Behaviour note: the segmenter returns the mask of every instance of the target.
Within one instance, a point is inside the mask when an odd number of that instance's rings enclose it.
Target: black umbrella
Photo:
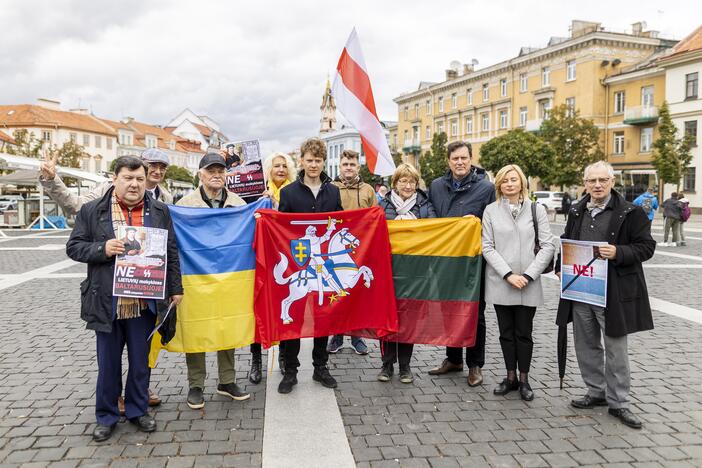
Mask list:
[[[567,356],[567,325],[561,325],[558,330],[557,345],[557,353],[559,373],[560,383],[560,389],[563,389],[563,385]],[[593,257],[585,267],[579,271],[579,273],[563,287],[562,291],[567,290],[582,274],[596,260],[600,257],[598,246],[593,246]]]

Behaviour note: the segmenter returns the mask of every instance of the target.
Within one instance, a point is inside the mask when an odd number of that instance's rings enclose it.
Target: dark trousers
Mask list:
[[[128,419],[136,418],[146,414],[148,406],[148,389],[150,377],[150,369],[148,365],[148,358],[150,347],[150,340],[146,340],[155,326],[155,315],[148,311],[142,311],[141,317],[123,320],[114,320],[111,333],[96,332],[98,372],[96,391],[96,415],[97,423],[103,425],[111,425],[119,421],[118,399],[122,392],[122,353],[126,343],[128,354],[128,369],[125,392],[125,412]]]
[[[383,365],[387,366],[392,364],[398,362],[401,368],[409,366],[412,355],[414,345],[411,343],[402,343],[380,340],[381,354]]]
[[[466,356],[465,360],[468,367],[483,367],[485,362],[486,321],[485,320],[485,313],[486,303],[481,300],[479,304],[479,311],[476,336],[476,341],[474,346],[465,348],[466,352]],[[463,348],[447,347],[446,352],[447,359],[452,363],[458,365],[463,364]]]
[[[521,305],[510,306],[498,305],[494,305],[496,313],[500,335],[500,339],[499,337],[507,371],[515,371],[518,367],[520,372],[529,373],[533,349],[532,331],[536,307],[521,306]]]
[[[261,354],[262,350],[261,345],[260,343],[252,343],[250,346],[250,352],[253,354]]]
[[[285,363],[285,372],[287,373],[296,374],[300,363],[298,357],[300,349],[300,339],[294,339],[281,341],[283,355]],[[328,361],[328,354],[326,350],[328,340],[328,336],[314,338],[314,344],[312,354],[314,368],[326,366]]]

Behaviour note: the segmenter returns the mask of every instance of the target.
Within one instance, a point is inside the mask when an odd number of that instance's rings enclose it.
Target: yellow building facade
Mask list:
[[[624,122],[624,113],[613,116],[612,94],[621,87],[634,100],[635,88],[651,80],[653,88],[653,106],[659,106],[664,96],[664,79],[649,69],[637,74],[628,72],[674,45],[675,41],[658,38],[655,31],[644,31],[641,23],[634,24],[631,34],[605,31],[599,23],[572,21],[570,38],[550,38],[547,46],[539,49],[522,47],[516,57],[479,70],[454,62],[446,74],[446,80],[439,83],[422,82],[416,91],[400,95],[393,100],[398,106],[398,136],[404,160],[418,167],[419,156],[430,148],[433,134],[445,131],[449,141],[464,140],[472,144],[475,163],[479,160],[480,146],[485,142],[512,129],[521,128],[527,131],[537,131],[551,108],[564,103],[578,110],[581,117],[591,119],[603,130],[601,144],[611,150],[610,132],[621,131],[616,125],[626,126],[625,142],[631,141],[622,154],[605,151],[613,164],[620,165],[643,161],[647,157],[635,150],[633,144],[634,134],[644,127]],[[629,75],[627,79],[614,82],[612,76]]]

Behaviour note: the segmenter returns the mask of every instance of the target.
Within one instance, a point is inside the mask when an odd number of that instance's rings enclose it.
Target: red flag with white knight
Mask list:
[[[273,210],[259,210],[254,243],[256,259],[254,310],[256,318],[256,340],[268,348],[275,341],[299,338],[349,334],[355,330],[374,330],[378,338],[397,331],[398,323],[391,264],[391,254],[387,226],[382,208],[373,208],[325,213],[284,213]]]

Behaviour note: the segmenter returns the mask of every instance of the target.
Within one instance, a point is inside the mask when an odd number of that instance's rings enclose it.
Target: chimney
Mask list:
[[[47,109],[56,110],[61,110],[60,105],[60,101],[53,100],[45,98],[38,98],[37,101],[37,105],[38,105]]]
[[[644,28],[645,27],[645,23],[640,21],[641,22],[636,22],[632,24],[632,35],[637,36],[641,36]]]
[[[453,69],[446,69],[446,80],[449,80],[457,78],[458,74],[459,73],[455,70]]]
[[[120,121],[124,124],[129,124],[134,121],[134,118],[132,117],[126,116]]]
[[[472,64],[463,64],[463,75],[466,75],[473,72],[474,70],[474,65]]]
[[[85,115],[89,115],[89,110],[86,108],[76,108],[68,110],[71,111],[69,112]]]
[[[600,30],[601,23],[584,21],[578,20],[572,20],[571,27],[570,26],[571,34],[571,38],[575,38],[583,36],[587,34],[595,32]]]

